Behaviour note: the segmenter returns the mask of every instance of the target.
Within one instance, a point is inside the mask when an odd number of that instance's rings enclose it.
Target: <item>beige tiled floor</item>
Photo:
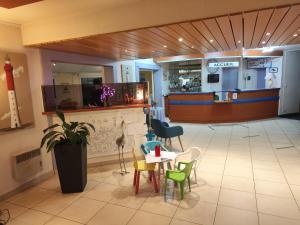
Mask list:
[[[58,179],[54,176],[43,183],[14,196],[0,203],[0,208],[9,208],[13,219],[9,224],[16,225],[75,225],[79,224],[110,225],[166,225],[280,225],[300,225],[300,121],[281,119],[274,119],[229,125],[231,124],[213,126],[193,124],[181,124],[184,128],[183,142],[185,147],[198,146],[203,149],[204,154],[198,169],[198,177],[197,184],[193,181],[191,193],[186,192],[183,202],[178,200],[179,191],[171,182],[168,186],[166,200],[159,194],[154,193],[152,185],[146,182],[146,173],[141,179],[140,193],[135,196],[132,185],[133,172],[123,177],[117,173],[118,169],[117,164],[109,167],[89,168],[88,185],[83,193],[62,195],[60,191]],[[172,147],[180,149],[178,140],[174,139]]]

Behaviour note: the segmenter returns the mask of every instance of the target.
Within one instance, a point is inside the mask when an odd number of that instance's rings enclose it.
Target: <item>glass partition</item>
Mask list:
[[[148,104],[148,90],[147,83],[143,82],[135,83],[109,83],[103,84],[96,79],[95,79],[91,85],[91,82],[83,82],[82,84],[64,85],[46,85],[42,86],[42,90],[44,103],[44,111],[49,112],[54,111],[58,109],[63,110],[72,110],[88,108],[111,106],[129,105],[136,104]]]

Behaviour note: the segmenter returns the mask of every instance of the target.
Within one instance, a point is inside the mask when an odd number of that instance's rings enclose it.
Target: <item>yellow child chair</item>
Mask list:
[[[134,159],[134,163],[133,165],[135,170],[134,173],[134,179],[133,184],[135,187],[135,193],[138,194],[139,188],[140,176],[140,172],[143,171],[148,171],[149,175],[149,180],[152,181],[153,179],[154,188],[156,193],[158,193],[158,187],[155,175],[155,163],[149,163],[147,164],[145,160],[137,160],[136,156],[135,151],[136,150],[132,149],[133,159]]]

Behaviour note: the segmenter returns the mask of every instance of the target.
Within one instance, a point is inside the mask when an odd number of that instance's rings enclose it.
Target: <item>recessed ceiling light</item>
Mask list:
[[[128,52],[127,48],[126,50],[125,48],[125,52]]]
[[[179,38],[178,41],[181,42],[183,41],[183,38]]]
[[[167,45],[163,45],[164,48],[167,48]]]
[[[214,41],[212,38],[210,41],[209,39],[210,43],[211,43],[215,42]]]
[[[53,66],[56,66],[56,63],[52,63]]]
[[[194,47],[195,46],[191,46],[192,50]]]
[[[272,33],[268,32],[267,31],[266,36],[270,36],[270,34]]]
[[[294,36],[292,37],[297,37],[299,35],[296,33],[292,35]]]
[[[240,44],[241,42],[241,40],[237,40],[239,41],[236,43]]]
[[[266,44],[266,41],[263,41],[260,43],[265,44]]]

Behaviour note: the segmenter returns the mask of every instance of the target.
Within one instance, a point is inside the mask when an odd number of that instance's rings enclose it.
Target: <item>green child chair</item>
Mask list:
[[[181,200],[183,200],[184,194],[184,185],[186,180],[188,180],[189,190],[190,191],[191,191],[190,184],[190,175],[193,168],[193,163],[194,165],[195,161],[190,161],[192,162],[179,162],[178,164],[178,168],[182,168],[183,165],[185,167],[181,170],[167,170],[166,172],[165,181],[164,196],[166,196],[167,180],[169,179],[174,181],[175,182],[179,183],[180,187],[180,192]]]

